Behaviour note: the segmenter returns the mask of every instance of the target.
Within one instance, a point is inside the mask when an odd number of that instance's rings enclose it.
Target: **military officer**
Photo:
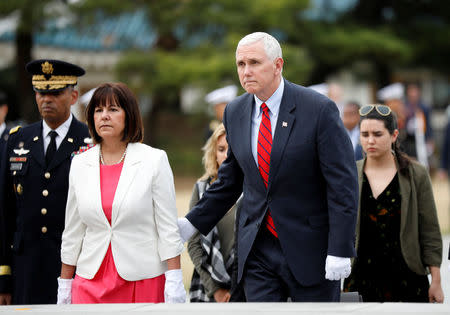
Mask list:
[[[0,253],[0,304],[56,304],[57,286],[57,278],[61,269],[60,256],[61,237],[64,227],[65,209],[68,191],[68,180],[71,158],[76,151],[90,142],[87,126],[76,119],[71,113],[70,108],[78,100],[78,91],[74,88],[78,78],[86,73],[80,66],[57,60],[36,60],[27,64],[26,69],[32,76],[32,82],[38,107],[42,120],[23,128],[17,127],[11,129],[5,152],[2,158],[0,179],[3,183],[0,195],[0,215],[2,235]]]

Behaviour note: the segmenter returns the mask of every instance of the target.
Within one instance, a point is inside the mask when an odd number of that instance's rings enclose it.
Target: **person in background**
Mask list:
[[[328,84],[328,88],[327,95],[336,105],[338,109],[341,116],[342,116],[345,103],[343,101],[343,92],[342,88],[340,84],[336,82],[332,82]]]
[[[22,128],[18,126],[11,129],[6,148],[2,157],[1,180],[3,184],[0,193],[0,228],[2,232],[0,243],[0,304],[56,304],[57,277],[60,269],[60,250],[68,188],[68,177],[72,154],[90,141],[88,129],[71,114],[71,106],[75,104],[78,98],[78,92],[75,88],[79,76],[84,75],[85,71],[79,66],[59,60],[43,59],[32,61],[26,65],[26,69],[32,76],[32,84],[36,97],[36,101],[42,120]]]
[[[231,290],[233,265],[235,262],[235,254],[234,250],[235,242],[235,223],[236,213],[239,206],[239,200],[213,229],[208,235],[204,236],[197,232],[188,242],[188,251],[195,268],[192,278],[190,290],[190,298],[191,302],[229,302],[231,297]],[[198,180],[194,186],[190,203],[190,209],[193,208],[198,201],[213,182],[217,180],[219,167],[226,158],[228,147],[224,125],[220,124],[208,140],[203,148],[204,153],[203,162],[205,168],[205,172],[202,177]]]
[[[277,40],[267,33],[257,32],[243,37],[236,48],[236,64],[240,83],[247,92],[227,105],[223,119],[229,147],[227,157],[219,169],[218,178],[205,192],[194,208],[183,218],[178,221],[182,237],[185,241],[197,231],[207,235],[243,194],[237,228],[238,282],[243,283],[247,302],[286,302],[290,297],[292,301],[340,301],[340,280],[350,275],[351,258],[354,254],[354,233],[357,210],[357,175],[352,145],[340,118],[337,107],[330,99],[311,90],[285,80],[282,76],[283,63],[282,50]]]
[[[443,302],[444,296],[441,286],[440,269],[442,258],[442,241],[430,178],[427,169],[401,152],[397,143],[398,136],[397,119],[389,107],[384,105],[367,105],[360,109],[361,120],[360,125],[361,144],[366,155],[365,159],[357,162],[360,199],[356,236],[357,256],[354,261],[351,275],[344,283],[344,291],[358,291],[362,296],[364,302]],[[430,285],[427,276],[430,271],[432,280]]]
[[[425,140],[427,159],[434,151],[434,145],[433,130],[431,122],[431,107],[423,102],[421,95],[421,88],[419,84],[420,83],[413,82],[406,84],[406,96],[405,100],[406,120],[407,137],[405,140],[405,149],[411,150],[411,155],[418,158],[417,138],[417,133],[416,129],[420,128]],[[404,152],[408,154],[408,150]]]
[[[236,98],[238,90],[237,86],[233,85],[230,85],[217,89],[209,93],[205,97],[205,101],[214,109],[215,119],[211,120],[206,129],[205,136],[205,141],[207,141],[222,121],[225,108],[227,104]]]
[[[141,143],[143,139],[143,125],[136,98],[124,83],[105,83],[96,89],[86,109],[89,130],[96,144],[93,148],[74,156],[69,176],[69,191],[66,212],[65,228],[62,236],[61,255],[62,264],[58,290],[58,304],[79,303],[134,303],[185,302],[186,297],[180,266],[180,254],[183,250],[177,226],[177,213],[173,177],[166,153]]]
[[[3,150],[5,149],[6,145],[9,135],[9,127],[8,129],[5,120],[6,122],[6,118],[8,111],[8,106],[6,94],[2,91],[0,91],[0,157],[4,156],[3,155]]]
[[[442,142],[441,153],[441,160],[440,167],[438,171],[438,176],[439,178],[444,180],[446,179],[450,179],[450,105],[448,105],[446,110],[447,122],[444,132],[443,143]]]
[[[363,158],[363,154],[359,139],[360,138],[359,133],[359,118],[360,120],[359,111],[360,106],[356,101],[351,101],[346,103],[343,109],[342,114],[342,119],[344,126],[346,129],[352,143],[353,148],[355,155],[355,160],[359,160]]]

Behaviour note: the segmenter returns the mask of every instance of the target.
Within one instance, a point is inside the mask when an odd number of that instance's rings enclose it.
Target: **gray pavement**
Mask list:
[[[86,315],[95,314],[100,315],[105,314],[128,314],[133,313],[191,315],[213,314],[216,315],[226,314],[239,315],[244,315],[310,314],[321,314],[325,315],[332,314],[381,314],[385,315],[414,314],[425,314],[429,313],[438,314],[450,314],[450,305],[446,304],[421,304],[399,303],[231,303],[227,304],[205,303],[194,303],[190,304],[180,304],[176,305],[160,304],[112,304],[90,305],[66,305],[62,306],[54,305],[41,305],[24,307],[16,306],[0,307],[0,313],[19,314],[66,314],[70,315],[81,314]]]

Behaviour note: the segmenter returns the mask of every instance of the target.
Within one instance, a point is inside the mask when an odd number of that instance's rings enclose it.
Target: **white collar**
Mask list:
[[[73,118],[71,113],[68,119],[53,131],[56,131],[58,135],[59,138],[60,136],[62,140],[66,136],[70,127]],[[45,121],[44,119],[43,122],[43,138],[47,137],[49,132],[53,130],[54,129],[51,129]]]

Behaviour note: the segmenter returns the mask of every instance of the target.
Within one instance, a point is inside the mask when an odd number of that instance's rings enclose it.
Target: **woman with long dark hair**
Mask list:
[[[359,185],[359,212],[356,233],[357,258],[355,258],[351,274],[344,284],[344,291],[359,291],[365,302],[443,302],[444,297],[440,282],[440,266],[442,259],[442,241],[430,179],[426,168],[411,159],[400,151],[397,141],[398,133],[396,116],[387,105],[368,105],[360,108],[360,141],[366,156],[363,160],[357,161]],[[432,280],[430,285],[427,276],[430,272]]]

